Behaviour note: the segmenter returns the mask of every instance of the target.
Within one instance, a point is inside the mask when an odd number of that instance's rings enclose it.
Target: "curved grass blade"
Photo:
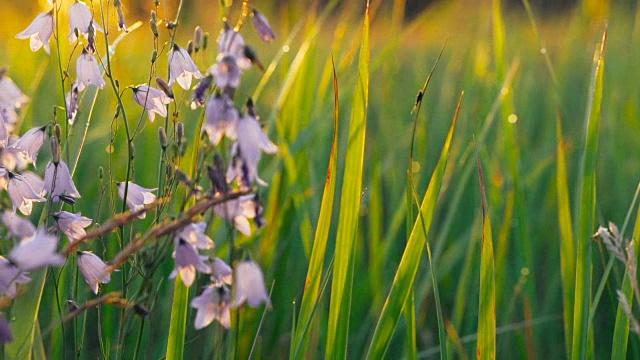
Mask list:
[[[167,342],[167,346],[166,359],[169,360],[178,359],[178,360],[183,358],[184,350],[186,323],[189,289],[183,282],[179,274],[175,279],[175,284],[171,315],[169,332],[169,336]]]
[[[380,359],[384,356],[402,311],[415,281],[423,249],[427,241],[427,234],[430,227],[443,177],[464,93],[462,93],[456,109],[455,115],[435,169],[430,181],[420,209],[422,216],[418,217],[411,233],[390,290],[374,332],[372,340],[366,358]]]
[[[319,291],[326,251],[333,211],[336,183],[339,124],[338,80],[335,70],[335,65],[332,60],[333,68],[334,104],[334,131],[327,173],[318,221],[316,229],[307,277],[305,283],[305,287],[298,318],[298,322],[303,325],[310,320],[314,308],[319,300],[318,291]],[[296,349],[296,354],[300,353],[304,354],[306,349],[307,342],[306,338],[307,330],[306,326],[298,326],[292,344],[296,344],[292,347]]]
[[[496,355],[496,312],[495,281],[494,260],[491,224],[485,190],[483,173],[479,155],[477,161],[482,202],[482,210],[483,222],[480,276],[480,289],[478,327],[477,359],[495,359]]]
[[[571,352],[572,327],[571,321],[574,310],[573,305],[573,293],[575,282],[575,244],[573,234],[573,227],[570,206],[570,202],[567,175],[566,155],[565,146],[562,133],[562,122],[558,114],[557,123],[557,165],[556,178],[558,209],[558,217],[560,232],[560,263],[562,284],[563,302],[563,315],[567,358],[570,358]]]
[[[349,279],[353,274],[353,256],[355,252],[354,246],[357,233],[358,221],[361,199],[367,112],[369,95],[369,63],[370,59],[369,36],[369,8],[368,3],[364,18],[358,73],[358,80],[353,101],[353,108],[350,125],[350,129],[340,207],[340,218],[336,240],[335,261],[330,304],[326,358],[331,359],[341,359],[346,358],[351,298],[351,283]]]
[[[589,325],[588,320],[590,305],[592,281],[591,274],[592,263],[591,252],[591,236],[594,232],[596,191],[596,164],[598,145],[598,137],[603,90],[604,66],[604,53],[606,42],[607,32],[605,28],[600,48],[595,52],[594,61],[594,70],[589,91],[586,124],[587,128],[585,145],[582,162],[582,171],[580,181],[580,209],[578,235],[578,247],[575,274],[576,274],[575,289],[572,348],[571,357],[575,359],[587,359]]]

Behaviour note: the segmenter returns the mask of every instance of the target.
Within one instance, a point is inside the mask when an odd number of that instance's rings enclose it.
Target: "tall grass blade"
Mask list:
[[[171,311],[171,315],[169,332],[169,336],[167,342],[166,360],[178,360],[183,359],[185,341],[186,321],[188,302],[189,288],[184,285],[179,274],[175,279],[175,284],[173,300]]]
[[[350,125],[350,129],[340,207],[340,218],[336,240],[335,261],[330,306],[326,358],[331,359],[341,359],[346,358],[351,296],[351,290],[349,278],[353,262],[354,247],[357,231],[362,188],[362,176],[366,130],[366,123],[369,94],[369,63],[370,59],[369,36],[369,7],[367,3],[364,20],[358,72],[358,80],[353,101],[353,110]]]
[[[5,356],[9,359],[32,359],[33,344],[37,342],[35,341],[39,310],[44,286],[44,282],[47,270],[46,269],[37,272],[31,275],[32,280],[27,289],[26,293],[22,295],[20,301],[16,301],[12,309],[12,315],[17,319],[10,324],[14,339],[15,340],[5,345]]]
[[[324,190],[311,255],[309,267],[306,279],[304,292],[298,317],[298,324],[305,324],[310,318],[313,310],[316,304],[319,300],[318,293],[320,287],[333,210],[336,184],[339,124],[339,102],[338,81],[334,63],[333,69],[334,103],[334,130],[332,144]],[[298,326],[295,333],[293,344],[293,348],[298,350],[304,354],[306,349],[307,341],[306,337],[307,331],[307,327],[303,326]]]
[[[582,171],[580,181],[580,207],[578,235],[578,244],[575,275],[576,273],[575,288],[572,349],[571,357],[575,359],[583,359],[587,358],[588,335],[590,326],[588,320],[590,305],[592,281],[591,274],[592,263],[591,254],[591,236],[594,232],[596,192],[596,164],[598,145],[598,137],[603,89],[604,65],[604,53],[606,42],[607,32],[605,29],[600,48],[595,52],[594,61],[594,70],[589,89],[586,124],[586,139],[582,162]]]
[[[560,260],[563,300],[563,316],[565,336],[565,345],[568,359],[571,354],[572,328],[571,324],[573,312],[573,293],[575,282],[575,244],[573,234],[573,227],[571,213],[567,174],[566,154],[565,145],[563,138],[561,117],[557,117],[557,164],[556,177],[558,212],[558,217],[560,233]]]
[[[370,346],[366,358],[380,359],[384,356],[404,306],[413,287],[424,247],[427,241],[427,234],[430,227],[443,177],[463,98],[462,93],[456,109],[455,115],[442,150],[440,157],[430,181],[420,209],[421,216],[418,217],[411,233],[387,298],[376,326]]]
[[[478,326],[477,359],[495,359],[496,355],[496,309],[495,286],[494,256],[491,223],[485,190],[483,173],[479,155],[477,161],[479,175],[480,189],[482,200],[482,217],[483,215],[481,261],[480,270],[480,288]]]

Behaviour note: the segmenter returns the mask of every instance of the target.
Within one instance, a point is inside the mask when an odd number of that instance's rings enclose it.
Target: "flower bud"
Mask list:
[[[208,32],[206,32],[203,34],[202,43],[202,47],[201,45],[202,50],[206,50],[208,45],[209,37],[210,36]]]
[[[101,165],[98,169],[99,180],[103,181],[102,180],[104,179],[104,169]]]
[[[159,141],[162,149],[165,151],[168,145],[167,135],[165,130],[163,127],[159,127],[158,133],[159,137]]]
[[[50,138],[51,153],[52,155],[52,161],[54,164],[58,164],[60,160],[60,147],[58,137],[54,136]]]
[[[156,83],[159,89],[163,91],[169,98],[174,99],[174,95],[171,89],[167,83],[161,78],[157,77],[156,79]]]
[[[61,128],[59,124],[55,124],[55,125],[53,129],[55,137],[57,137],[58,140],[61,139],[62,135],[61,134]]]
[[[155,38],[156,37],[157,39],[158,35],[157,20],[157,16],[155,11],[151,11],[151,17],[150,24],[151,30]]]
[[[181,143],[184,137],[184,125],[182,122],[178,122],[177,125],[177,140],[179,144]]]
[[[155,50],[152,53],[152,57],[151,61],[153,64],[157,60],[157,56],[158,54],[157,50],[153,49]]]
[[[189,56],[193,56],[192,55],[194,51],[194,42],[191,40],[189,40],[187,44],[187,54],[188,52]]]
[[[95,44],[95,28],[93,24],[93,21],[91,21],[88,28],[88,38],[87,36],[88,41],[87,50],[89,50],[89,52],[94,53],[97,51]]]
[[[202,37],[203,32],[201,27],[199,26],[197,26],[194,31],[194,49],[196,53],[200,50],[200,48]]]
[[[135,153],[135,147],[132,141],[131,143],[130,141],[129,146],[130,159],[134,159]]]
[[[255,9],[253,9],[253,25],[259,36],[263,41],[268,43],[273,41],[275,39],[275,35],[267,19],[262,13]]]

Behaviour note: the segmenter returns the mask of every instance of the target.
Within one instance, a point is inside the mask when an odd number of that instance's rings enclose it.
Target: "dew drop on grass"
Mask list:
[[[507,119],[509,123],[514,124],[518,121],[518,116],[515,114],[510,114]]]

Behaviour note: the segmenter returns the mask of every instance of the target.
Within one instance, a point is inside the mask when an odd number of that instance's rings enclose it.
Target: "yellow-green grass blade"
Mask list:
[[[378,359],[383,357],[387,349],[403,308],[412,289],[415,281],[423,250],[427,241],[427,234],[430,227],[443,178],[463,97],[462,93],[458,104],[455,115],[435,169],[431,178],[420,208],[420,215],[416,220],[408,241],[389,293],[384,305],[373,335],[366,358]]]
[[[588,355],[588,340],[589,326],[588,319],[590,307],[592,280],[591,236],[594,232],[596,192],[596,164],[598,145],[598,137],[603,89],[604,67],[604,51],[606,43],[607,30],[605,30],[600,48],[595,52],[594,61],[594,69],[589,90],[586,123],[586,139],[582,162],[582,170],[580,176],[580,196],[578,238],[578,244],[575,274],[573,333],[571,357],[575,359],[585,359]]]
[[[9,359],[31,359],[33,346],[37,334],[36,330],[38,319],[38,315],[47,269],[31,274],[32,280],[25,293],[21,295],[20,301],[16,301],[12,309],[12,315],[17,319],[11,325],[14,341],[5,345],[5,356]]]
[[[182,359],[184,352],[186,326],[186,322],[188,302],[189,288],[185,286],[179,274],[175,279],[175,287],[174,289],[169,332],[169,336],[167,342],[166,360]]]
[[[298,317],[298,322],[304,326],[298,326],[295,335],[292,349],[298,349],[296,353],[304,354],[306,349],[307,341],[307,327],[303,325],[309,321],[313,310],[319,300],[318,293],[320,287],[333,210],[336,184],[337,166],[339,122],[338,81],[334,66],[333,78],[334,94],[334,132],[327,173],[318,221],[314,238],[309,267],[306,279],[304,292]]]
[[[481,254],[479,304],[478,326],[477,359],[495,359],[496,355],[496,311],[494,257],[493,248],[492,232],[488,206],[486,198],[482,168],[479,156],[477,161],[482,202],[482,245]]]
[[[560,263],[562,283],[563,303],[563,316],[565,336],[565,345],[568,359],[571,354],[572,329],[573,301],[573,293],[575,282],[575,244],[573,235],[573,231],[567,175],[566,152],[563,136],[561,119],[558,115],[557,122],[557,162],[556,177],[558,212],[558,218],[560,233]]]
[[[616,314],[616,319],[614,327],[612,350],[611,359],[626,359],[630,330],[630,320],[628,316],[625,312],[623,306],[619,302]],[[634,298],[634,292],[632,282],[632,276],[628,273],[629,267],[624,267],[626,268],[620,291],[626,298],[629,304],[630,309],[633,310]],[[638,211],[634,228],[632,241],[634,246],[634,251],[632,255],[637,259],[640,252],[640,246],[638,246],[638,239],[640,239],[640,211]],[[638,190],[640,190],[640,186],[639,184]]]
[[[369,36],[369,7],[367,6],[364,18],[358,73],[358,80],[354,95],[345,166],[345,173],[342,188],[340,210],[340,218],[336,240],[335,259],[330,305],[326,354],[326,359],[342,359],[346,357],[351,296],[351,285],[349,279],[353,270],[353,262],[354,246],[357,233],[358,221],[361,199],[367,112],[369,96],[369,63],[370,59]]]

